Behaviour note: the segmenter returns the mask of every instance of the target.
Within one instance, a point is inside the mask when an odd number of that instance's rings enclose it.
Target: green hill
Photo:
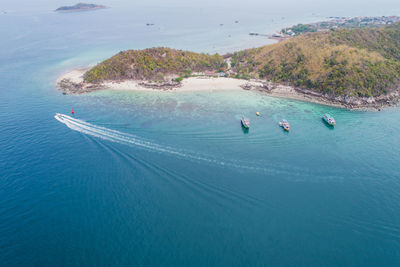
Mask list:
[[[232,57],[232,70],[236,72],[238,77],[251,77],[271,80],[278,83],[282,83],[308,89],[332,96],[347,96],[365,97],[382,95],[399,88],[400,80],[400,24],[393,25],[376,28],[352,29],[344,29],[306,34],[272,45],[265,46],[260,48],[246,50],[234,53]]]
[[[133,50],[123,51],[95,66],[85,74],[85,82],[97,83],[108,80],[124,80],[128,79],[141,80],[149,80],[164,81],[167,76],[180,76],[189,75],[193,72],[216,71],[222,70],[227,67],[223,57],[217,54],[214,55],[202,54],[192,52],[160,47],[158,48],[151,48],[143,50]]]

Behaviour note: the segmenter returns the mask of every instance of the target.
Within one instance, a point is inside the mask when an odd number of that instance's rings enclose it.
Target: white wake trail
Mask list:
[[[196,162],[200,161],[227,167],[231,167],[265,173],[278,172],[273,168],[268,168],[255,166],[247,162],[240,162],[233,160],[223,161],[207,155],[202,155],[154,143],[134,135],[121,132],[92,124],[79,119],[73,118],[67,115],[57,113],[54,118],[65,125],[72,130],[106,140],[123,144],[133,146],[154,152],[169,154],[182,159],[191,160]]]
[[[165,153],[171,154],[179,157],[196,160],[206,161],[212,163],[216,163],[221,165],[225,165],[224,163],[219,161],[202,156],[194,155],[190,153],[182,151],[177,150],[167,146],[162,146],[142,139],[134,135],[125,133],[115,130],[110,129],[92,124],[66,115],[57,113],[54,117],[56,119],[60,122],[64,124],[69,128],[76,131],[99,138],[110,141],[124,144],[136,146],[144,149],[156,152]]]

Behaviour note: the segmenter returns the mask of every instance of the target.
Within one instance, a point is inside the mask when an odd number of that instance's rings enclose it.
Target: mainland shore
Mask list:
[[[177,93],[182,92],[201,92],[251,90],[265,94],[272,97],[286,98],[352,110],[380,110],[385,107],[399,105],[399,93],[397,92],[387,96],[371,100],[370,98],[343,98],[339,97],[333,98],[315,92],[286,85],[278,84],[263,80],[246,80],[233,78],[200,76],[187,78],[179,82],[154,83],[152,82],[132,80],[112,81],[108,81],[97,84],[88,83],[84,81],[84,74],[91,68],[84,68],[82,69],[74,69],[67,72],[60,76],[57,80],[57,87],[65,94],[81,94],[93,92],[99,90],[132,91],[158,91],[173,92]]]

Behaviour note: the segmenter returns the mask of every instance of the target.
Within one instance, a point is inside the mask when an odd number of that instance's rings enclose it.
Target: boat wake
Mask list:
[[[180,158],[189,159],[197,161],[202,161],[215,164],[222,165],[230,165],[222,161],[205,156],[197,155],[193,153],[162,145],[156,144],[152,142],[131,134],[129,134],[99,126],[62,114],[57,113],[54,118],[65,125],[72,130],[76,131],[99,138],[110,141],[133,146],[154,152],[170,154]]]
[[[92,124],[85,121],[62,114],[57,113],[54,118],[65,125],[72,130],[95,137],[114,142],[136,147],[142,149],[153,152],[164,154],[168,154],[179,158],[196,162],[200,161],[210,164],[256,172],[261,172],[265,174],[289,174],[293,175],[293,169],[291,172],[286,165],[285,169],[276,166],[272,166],[267,163],[263,163],[263,166],[253,164],[249,162],[240,161],[231,159],[227,160],[222,160],[208,155],[204,155],[167,146],[157,144],[134,135],[110,129]]]

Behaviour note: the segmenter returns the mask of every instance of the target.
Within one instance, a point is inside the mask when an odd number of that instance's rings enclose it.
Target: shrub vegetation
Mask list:
[[[123,51],[97,65],[88,71],[85,75],[85,81],[93,83],[97,83],[108,80],[124,80],[128,79],[143,80],[162,80],[169,75],[176,75],[184,77],[188,77],[194,72],[214,71],[227,68],[222,56],[218,55],[201,54],[192,52],[160,47],[158,48],[151,48],[143,50],[133,50]]]
[[[336,96],[376,96],[384,94],[399,87],[400,75],[400,24],[393,25],[376,28],[352,29],[345,29],[305,34],[276,44],[234,53],[232,59],[233,70],[237,72],[240,77],[249,75],[254,78],[262,78],[303,88],[307,88],[325,94]]]

